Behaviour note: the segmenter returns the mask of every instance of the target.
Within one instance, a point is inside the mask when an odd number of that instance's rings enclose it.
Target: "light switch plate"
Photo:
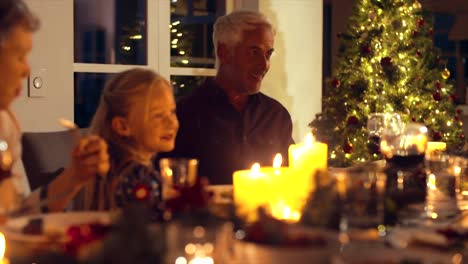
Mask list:
[[[46,96],[47,86],[48,86],[47,79],[47,69],[43,68],[39,68],[41,69],[31,69],[31,70],[28,82],[28,96],[31,97],[44,97]]]

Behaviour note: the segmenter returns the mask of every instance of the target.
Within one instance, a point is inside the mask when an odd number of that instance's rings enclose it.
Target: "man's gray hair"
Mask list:
[[[243,33],[245,31],[253,30],[261,26],[269,27],[275,35],[275,31],[274,27],[266,16],[259,12],[243,10],[239,10],[218,18],[214,25],[213,36],[213,42],[215,50],[216,62],[216,68],[218,68],[219,60],[217,50],[219,44],[224,44],[232,47],[242,41]]]
[[[0,45],[5,40],[12,29],[17,26],[20,25],[24,27],[28,30],[32,32],[36,31],[40,25],[39,20],[29,9],[23,0],[0,0]]]

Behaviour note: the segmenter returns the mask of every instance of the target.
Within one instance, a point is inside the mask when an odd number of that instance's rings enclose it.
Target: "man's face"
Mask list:
[[[250,31],[244,31],[243,38],[240,43],[233,47],[228,57],[226,66],[233,82],[234,86],[238,93],[243,94],[254,94],[259,92],[263,78],[269,70],[270,64],[270,58],[273,52],[274,42],[274,36],[272,31],[270,28],[262,26]]]
[[[30,68],[29,69],[28,56],[32,47],[32,33],[22,26],[18,25],[13,28],[0,44],[0,109],[7,109],[15,98],[20,95],[22,87],[22,79],[28,76]]]

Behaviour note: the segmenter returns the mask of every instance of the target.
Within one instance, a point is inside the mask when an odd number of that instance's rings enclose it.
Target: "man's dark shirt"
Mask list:
[[[272,166],[273,159],[276,153],[281,153],[283,157],[283,164],[287,165],[288,146],[293,143],[292,134],[292,122],[288,111],[277,101],[261,93],[250,95],[243,111],[239,112],[231,105],[225,92],[210,78],[191,94],[177,102],[177,114],[180,125],[176,140],[175,150],[164,156],[197,158],[199,162],[199,176],[207,176],[211,184],[232,184],[232,175],[235,170],[250,169],[253,163],[258,162],[263,166]]]

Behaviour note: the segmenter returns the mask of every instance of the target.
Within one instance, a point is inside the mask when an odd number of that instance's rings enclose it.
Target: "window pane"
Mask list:
[[[437,13],[435,13],[434,16],[434,31],[446,31],[446,32],[450,30],[455,21],[455,16],[451,14]]]
[[[195,89],[203,82],[206,77],[207,76],[189,76],[171,75],[171,82],[174,90],[174,94],[176,98],[178,98],[186,95],[190,93]]]
[[[141,65],[145,65],[147,60],[146,17],[146,0],[110,0],[106,1],[84,0],[74,0],[74,61],[84,63],[128,64]]]
[[[456,46],[454,41],[449,40],[448,35],[448,33],[444,34],[442,34],[434,35],[434,45],[440,49],[444,52],[455,52],[456,48]]]
[[[225,0],[179,0],[177,1],[171,1],[171,64],[172,67],[197,67],[214,68],[215,61],[214,50],[212,40],[212,30],[216,18],[225,14]]]
[[[74,73],[74,119],[76,124],[81,128],[88,127],[99,103],[100,96],[103,89],[106,81],[113,77],[116,74],[98,73]]]

